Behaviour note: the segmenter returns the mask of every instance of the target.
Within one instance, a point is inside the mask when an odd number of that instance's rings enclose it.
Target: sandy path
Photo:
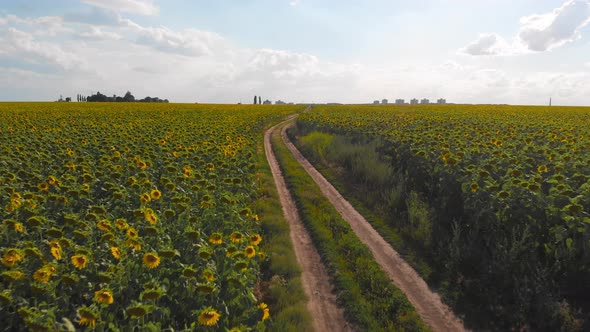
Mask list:
[[[312,316],[314,329],[319,332],[328,331],[352,331],[345,320],[343,312],[336,304],[336,297],[332,292],[332,286],[327,272],[301,220],[296,206],[283,177],[278,163],[272,150],[270,138],[274,130],[285,122],[268,129],[265,133],[264,140],[265,151],[279,195],[284,215],[290,226],[290,236],[296,255],[297,260],[302,269],[302,282],[305,293],[309,299],[307,306]]]
[[[360,240],[371,250],[375,259],[389,276],[398,288],[404,292],[426,324],[434,331],[465,331],[463,324],[441,300],[439,295],[431,291],[426,283],[410,265],[406,263],[403,259],[380,235],[322,175],[303,156],[287,137],[286,132],[287,124],[281,132],[282,139],[292,154],[319,186],[322,192],[350,225]]]

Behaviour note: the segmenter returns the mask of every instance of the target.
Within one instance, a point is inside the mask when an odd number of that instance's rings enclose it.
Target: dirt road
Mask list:
[[[352,331],[344,318],[343,310],[336,305],[336,297],[332,292],[332,286],[326,270],[301,220],[294,201],[287,187],[276,159],[272,150],[270,138],[274,130],[283,124],[279,124],[265,131],[264,142],[265,151],[279,195],[285,217],[290,226],[290,237],[296,254],[297,260],[302,269],[302,284],[309,301],[307,305],[312,316],[314,329],[319,332],[328,331]]]
[[[283,141],[296,159],[319,186],[322,192],[335,207],[342,216],[351,226],[353,230],[359,238],[372,252],[376,260],[400,290],[404,292],[426,324],[434,331],[465,331],[463,324],[441,300],[439,295],[431,291],[426,283],[410,265],[406,263],[403,259],[379,234],[325,178],[308,162],[287,137],[286,132],[287,127],[283,127],[281,134]],[[277,182],[278,190],[285,189],[283,182],[280,186]],[[312,246],[309,237],[304,244]],[[288,209],[295,209],[294,205]],[[297,214],[296,210],[290,212]]]

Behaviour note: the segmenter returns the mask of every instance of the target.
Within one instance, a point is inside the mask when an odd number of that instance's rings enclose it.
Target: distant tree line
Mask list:
[[[96,94],[89,96],[78,95],[78,101],[95,102],[142,102],[163,103],[169,103],[168,99],[161,99],[158,97],[150,97],[148,96],[142,99],[136,99],[128,90],[123,97],[115,95],[111,97],[105,95],[98,92]]]

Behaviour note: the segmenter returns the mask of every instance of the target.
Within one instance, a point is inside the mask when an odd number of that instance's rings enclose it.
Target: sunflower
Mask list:
[[[200,312],[198,316],[198,320],[199,324],[206,326],[212,326],[216,325],[220,317],[220,314],[214,309],[210,307],[209,307],[205,309],[204,309]]]
[[[129,227],[125,219],[121,218],[115,220],[115,225],[119,230],[124,231],[128,229]]]
[[[138,318],[142,317],[148,313],[151,308],[151,307],[146,305],[140,304],[138,304],[127,308],[127,313],[133,318]]]
[[[17,263],[23,260],[24,258],[21,251],[17,249],[11,248],[13,249],[8,249],[3,256],[2,261],[1,259],[2,264],[8,267],[12,267],[13,266]]]
[[[478,191],[479,187],[480,186],[476,183],[472,183],[470,186],[471,191],[472,193],[476,193]]]
[[[130,248],[134,248],[136,250],[141,250],[141,244],[138,240],[134,239],[128,239],[127,238],[126,243]]]
[[[141,205],[143,205],[151,201],[151,197],[148,193],[144,193],[139,196]]]
[[[160,299],[164,294],[164,293],[161,288],[157,288],[155,289],[148,289],[141,293],[140,298],[140,299],[155,300],[153,301]]]
[[[46,183],[40,183],[37,187],[39,191],[48,191],[49,187],[50,186]]]
[[[156,214],[150,209],[146,209],[146,211],[144,215],[145,219],[152,225],[154,225],[158,222],[158,218]]]
[[[43,267],[33,273],[33,279],[37,280],[39,282],[44,283],[48,283],[50,278],[51,278],[51,270],[50,270],[45,267]]]
[[[110,249],[113,257],[118,260],[121,258],[121,253],[118,247],[112,246]]]
[[[105,219],[101,219],[97,224],[97,228],[102,231],[106,232],[110,232],[112,228],[111,225],[110,221],[109,221]]]
[[[203,271],[202,276],[204,279],[210,282],[216,281],[215,280],[216,278],[214,272],[208,269],[207,269]]]
[[[60,249],[60,250],[62,249],[60,243],[58,241],[54,240],[49,242],[49,246],[52,248]]]
[[[71,261],[74,266],[78,269],[80,270],[84,269],[87,265],[88,263],[88,259],[85,255],[81,254],[77,255],[75,255],[71,257]]]
[[[270,316],[269,310],[267,304],[266,304],[263,302],[258,305],[258,308],[262,310],[262,318],[261,320],[263,321],[269,318]]]
[[[545,165],[541,165],[537,166],[537,172],[540,174],[549,172],[548,171],[548,167]]]
[[[210,258],[212,254],[212,250],[210,248],[206,247],[203,247],[199,249],[198,254],[199,257],[206,260]]]
[[[150,192],[151,199],[156,200],[160,199],[162,195],[162,194],[159,190],[155,189]]]
[[[255,256],[256,254],[256,252],[253,246],[247,246],[244,251],[246,257],[251,258]]]
[[[96,322],[98,318],[98,314],[90,309],[86,307],[83,307],[78,309],[78,313],[80,317],[79,324],[82,326],[90,326],[88,327],[93,328],[96,326]]]
[[[255,246],[259,244],[262,240],[262,238],[259,234],[255,234],[251,236],[250,237],[250,244]]]
[[[104,289],[95,292],[94,299],[96,302],[105,304],[109,305],[113,303],[114,299],[111,291],[109,290],[104,290]]]
[[[230,241],[234,243],[238,243],[242,241],[243,239],[243,235],[241,233],[237,232],[233,232],[230,236]]]
[[[62,256],[61,255],[61,248],[53,247],[51,247],[50,250],[51,254],[55,259],[56,260],[61,260]]]
[[[137,239],[138,237],[138,232],[133,227],[129,227],[126,232],[128,238],[133,239]]]
[[[229,246],[226,250],[226,257],[230,257],[238,250],[236,246],[230,245],[232,246]]]
[[[160,259],[158,255],[155,253],[146,253],[145,255],[144,253],[143,259],[144,265],[150,269],[152,269],[158,267],[160,263]]]
[[[13,300],[12,295],[10,290],[5,290],[1,292],[0,293],[0,302],[6,304],[10,304],[12,301]]]
[[[218,245],[222,244],[223,241],[222,236],[220,233],[216,232],[216,233],[211,234],[209,238],[209,242],[214,245]]]

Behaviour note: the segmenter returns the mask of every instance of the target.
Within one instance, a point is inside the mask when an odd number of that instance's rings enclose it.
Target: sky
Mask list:
[[[590,105],[590,0],[212,0],[0,0],[0,101],[41,101],[97,93],[122,95],[129,90],[137,97],[156,96],[175,102],[202,103],[251,103],[254,95],[273,101],[363,103],[384,99],[446,98],[447,102],[545,105],[551,97],[554,105]]]

